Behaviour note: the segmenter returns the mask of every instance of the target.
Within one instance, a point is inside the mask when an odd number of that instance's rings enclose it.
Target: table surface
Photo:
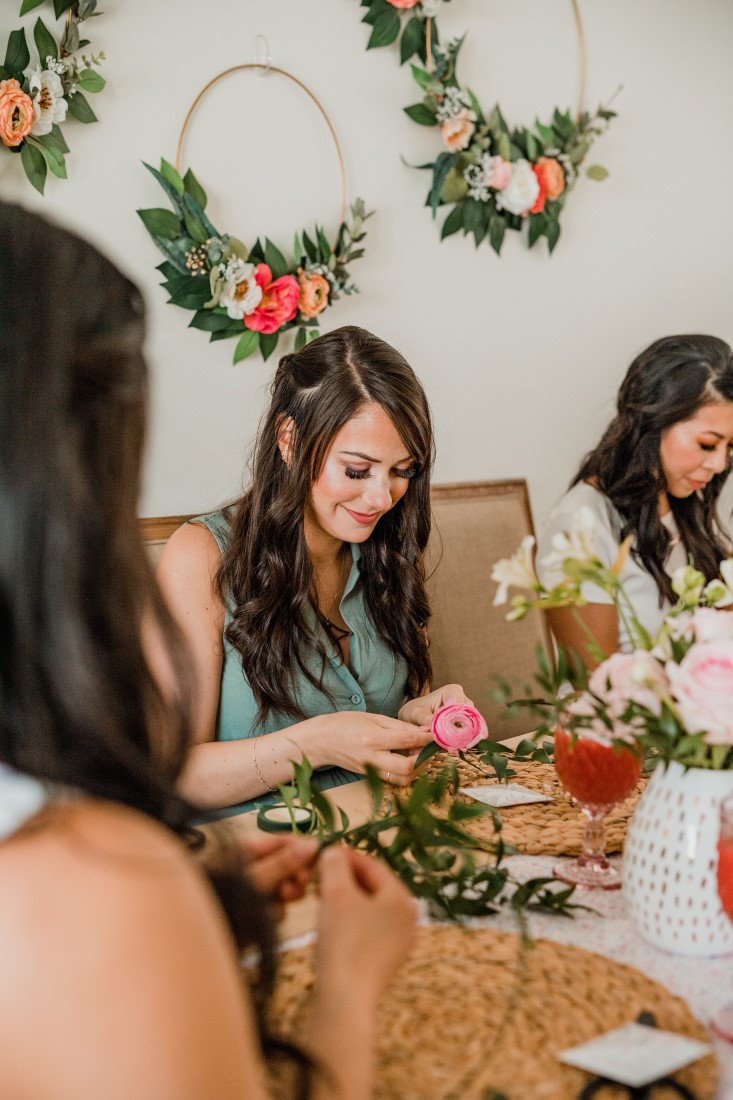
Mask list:
[[[580,947],[637,968],[685,1000],[700,1021],[706,1024],[724,1004],[733,1001],[733,954],[714,958],[687,957],[668,953],[651,946],[639,936],[629,918],[622,890],[612,891],[577,889],[574,900],[590,905],[595,912],[578,911],[571,920],[541,913],[529,913],[529,931],[533,938],[543,938]],[[303,944],[312,938],[317,921],[318,901],[314,894],[310,894],[289,907],[280,929],[283,949]],[[332,802],[346,811],[352,824],[366,820],[371,809],[365,782],[356,782],[326,792]],[[517,878],[525,879],[551,873],[558,857],[516,855],[506,859],[506,864]],[[721,1081],[715,1100],[733,1100],[733,1045],[714,1038],[715,1049],[721,1065]],[[489,917],[471,919],[469,927],[490,927],[505,931],[517,931],[516,917],[508,909]],[[245,814],[227,820],[231,830],[242,837],[257,831],[256,814]]]

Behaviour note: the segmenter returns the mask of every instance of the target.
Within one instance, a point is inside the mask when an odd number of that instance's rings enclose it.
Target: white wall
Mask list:
[[[541,242],[531,254],[513,234],[500,257],[457,236],[443,243],[424,203],[429,174],[410,171],[399,157],[421,164],[439,152],[437,135],[410,122],[400,109],[420,97],[393,49],[365,52],[368,33],[357,0],[103,0],[104,15],[92,23],[93,48],[106,50],[109,87],[92,101],[102,122],[94,126],[68,125],[70,181],[49,180],[45,199],[32,192],[13,157],[0,156],[0,193],[46,212],[91,237],[143,286],[150,309],[149,355],[154,379],[153,414],[141,515],[159,515],[208,509],[239,490],[245,452],[262,409],[276,357],[231,366],[232,342],[209,345],[205,334],[187,330],[188,313],[166,304],[154,268],[160,259],[134,211],[138,207],[165,205],[164,195],[139,162],[173,158],[184,113],[203,84],[226,67],[253,60],[254,35],[266,34],[274,62],[310,85],[332,119],[345,151],[351,198],[360,194],[377,213],[368,224],[367,255],[352,268],[362,293],[328,310],[325,327],[356,322],[400,347],[426,385],[438,432],[437,481],[527,477],[536,517],[540,521],[608,420],[617,386],[633,355],[655,337],[677,331],[704,331],[733,340],[730,298],[733,204],[730,197],[730,107],[733,102],[733,6],[726,0],[581,0],[588,50],[587,105],[594,106],[623,84],[616,103],[620,116],[590,154],[612,172],[605,184],[581,178],[562,215],[563,235],[552,259]],[[339,171],[327,132],[308,100],[284,80],[245,72],[220,83],[194,116],[184,156],[210,193],[209,215],[219,228],[250,241],[265,233],[287,250],[293,232],[319,220],[333,233],[339,217]],[[509,123],[528,123],[576,101],[578,58],[570,0],[451,0],[439,22],[444,36],[468,30],[460,71],[487,109],[498,97]]]

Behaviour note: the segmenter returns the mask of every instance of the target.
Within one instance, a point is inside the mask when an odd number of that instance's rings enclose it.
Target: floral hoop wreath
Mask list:
[[[596,138],[604,133],[615,113],[603,105],[592,115],[583,110],[585,75],[585,48],[583,30],[577,0],[572,0],[580,50],[580,94],[576,116],[555,109],[550,123],[509,129],[498,104],[485,113],[473,92],[457,78],[457,60],[465,35],[440,44],[436,16],[444,0],[361,0],[361,5],[368,9],[362,21],[374,27],[366,49],[388,45],[399,39],[401,64],[417,54],[424,67],[411,64],[412,75],[423,93],[422,101],[405,108],[405,113],[417,124],[439,128],[445,149],[430,163],[415,167],[432,171],[432,184],[426,200],[435,218],[439,206],[453,205],[441,228],[441,240],[462,229],[464,236],[472,233],[477,247],[485,238],[499,255],[507,230],[520,231],[527,225],[529,248],[544,236],[551,254],[560,236],[560,217],[568,194],[576,182],[580,168]],[[584,173],[593,180],[604,180],[609,172],[599,165],[592,165]]]
[[[97,0],[53,0],[54,15],[58,20],[66,11],[66,22],[59,44],[39,16],[34,26],[33,35],[38,58],[37,64],[31,69],[31,56],[24,27],[10,32],[3,63],[0,67],[0,144],[7,152],[18,154],[27,179],[43,195],[48,171],[60,179],[67,179],[65,155],[70,151],[59,124],[66,122],[67,113],[83,123],[97,122],[97,118],[84,93],[97,93],[105,87],[105,79],[95,70],[105,58],[104,52],[88,56],[77,52],[91,43],[80,37],[79,25],[96,13]],[[23,0],[19,14],[23,16],[47,0]]]
[[[355,247],[365,238],[364,223],[370,215],[358,197],[350,208],[351,218],[346,220],[346,178],[342,151],[331,121],[317,98],[297,77],[268,63],[264,66],[258,63],[237,65],[218,74],[201,90],[188,112],[180,134],[175,168],[163,159],[159,171],[146,164],[168,196],[173,208],[137,210],[143,223],[166,260],[156,268],[163,274],[169,303],[195,312],[188,326],[208,332],[210,342],[237,337],[233,358],[234,364],[259,351],[265,361],[273,353],[282,334],[295,328],[295,351],[319,335],[319,315],[341,296],[359,291],[351,281],[347,265],[364,255],[364,248]],[[207,195],[190,169],[181,177],[181,154],[187,125],[200,101],[212,86],[231,73],[253,69],[279,74],[297,85],[316,105],[328,127],[336,147],[341,174],[342,194],[340,225],[333,245],[318,225],[311,237],[305,230],[294,235],[292,263],[268,237],[262,245],[259,236],[249,250],[239,239],[217,230],[205,214]]]

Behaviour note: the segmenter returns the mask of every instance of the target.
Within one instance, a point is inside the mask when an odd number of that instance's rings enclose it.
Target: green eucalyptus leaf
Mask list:
[[[10,32],[4,63],[4,68],[22,83],[24,71],[30,64],[30,54],[25,36],[25,32],[23,28]]]
[[[597,181],[604,181],[608,176],[610,172],[600,165],[592,165],[587,168],[585,173],[588,178]]]
[[[69,112],[79,121],[86,124],[96,122],[97,117],[82,92],[77,92],[69,96],[67,100]]]
[[[459,202],[450,212],[444,222],[441,231],[441,240],[458,231],[463,227],[463,206]]]
[[[371,35],[366,49],[378,48],[388,45],[395,41],[400,32],[401,22],[398,12],[393,8],[388,11],[384,11],[376,18]]]
[[[289,273],[289,266],[285,258],[278,248],[266,237],[265,246],[265,262],[271,271],[273,280]]]
[[[205,239],[209,237],[220,237],[221,235],[211,222],[198,202],[186,191],[182,197],[184,210],[189,212],[193,219],[202,226],[206,234]]]
[[[173,212],[163,208],[152,208],[148,209],[138,209],[137,212],[146,228],[152,235],[166,239],[173,240],[180,235],[180,225],[179,220]]]
[[[299,327],[295,338],[294,347],[295,352],[297,352],[305,346],[307,337],[306,336],[306,331],[303,327]]]
[[[204,244],[208,240],[209,236],[201,219],[184,205],[184,222],[189,235],[197,244]]]
[[[205,210],[207,203],[207,196],[205,191],[190,168],[189,168],[183,178],[183,183],[187,194],[198,204],[202,211]]]
[[[43,195],[47,173],[47,164],[43,154],[39,148],[24,141],[21,148],[21,161],[27,177],[34,188]]]
[[[260,334],[246,329],[239,339],[234,352],[233,361],[233,365],[248,357],[258,350],[260,343]]]
[[[54,0],[54,12],[57,19],[59,19],[64,12],[73,7],[75,0]]]
[[[430,108],[423,102],[403,108],[405,114],[413,121],[421,125],[428,126],[435,126],[437,123],[437,116],[435,111]]]
[[[231,320],[225,313],[221,313],[209,310],[199,309],[194,315],[190,322],[188,327],[197,329],[208,332],[216,332],[221,331],[229,327]]]
[[[440,193],[440,200],[444,203],[461,203],[468,195],[469,186],[464,177],[463,172],[454,167],[448,171],[442,186]]]
[[[318,258],[318,253],[315,245],[308,235],[304,230],[302,236],[303,240],[303,244],[308,258],[312,263],[316,263]]]
[[[550,219],[545,232],[548,242],[548,247],[551,255],[559,239],[561,230],[559,221],[555,219]]]
[[[270,334],[260,334],[260,351],[264,360],[267,360],[275,349],[279,338],[279,333],[277,332]]]
[[[184,184],[180,174],[173,165],[163,158],[161,158],[160,174],[173,188],[178,196],[182,195],[184,191]]]
[[[494,213],[490,219],[489,228],[489,242],[491,247],[497,255],[500,255],[506,229],[506,223],[500,214]]]
[[[19,14],[22,17],[46,1],[44,0],[23,0]]]
[[[67,179],[67,172],[64,154],[52,146],[42,145],[41,148],[46,160],[48,167],[54,176],[61,179]]]
[[[43,22],[41,18],[38,18],[34,27],[34,39],[40,62],[42,68],[46,69],[46,58],[50,56],[57,60],[58,56],[58,48],[55,39]]]
[[[106,79],[93,69],[89,68],[84,68],[79,72],[78,79],[78,84],[84,91],[95,94],[103,90],[106,85]]]
[[[403,30],[400,42],[400,63],[404,64],[408,59],[419,52],[424,45],[426,32],[424,20],[417,16],[413,16],[407,22]],[[426,74],[429,83],[432,78],[430,74]],[[415,75],[415,66],[412,65],[413,75]]]

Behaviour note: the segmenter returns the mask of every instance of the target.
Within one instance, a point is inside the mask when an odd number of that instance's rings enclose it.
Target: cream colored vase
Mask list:
[[[733,792],[733,771],[716,771],[694,768],[686,770],[674,761],[667,767],[660,766],[655,770],[630,822],[625,844],[622,873],[624,895],[633,921],[642,937],[656,947],[681,955],[710,956],[733,953],[733,924],[722,909],[717,890],[717,846],[720,824],[720,804],[725,795]]]

